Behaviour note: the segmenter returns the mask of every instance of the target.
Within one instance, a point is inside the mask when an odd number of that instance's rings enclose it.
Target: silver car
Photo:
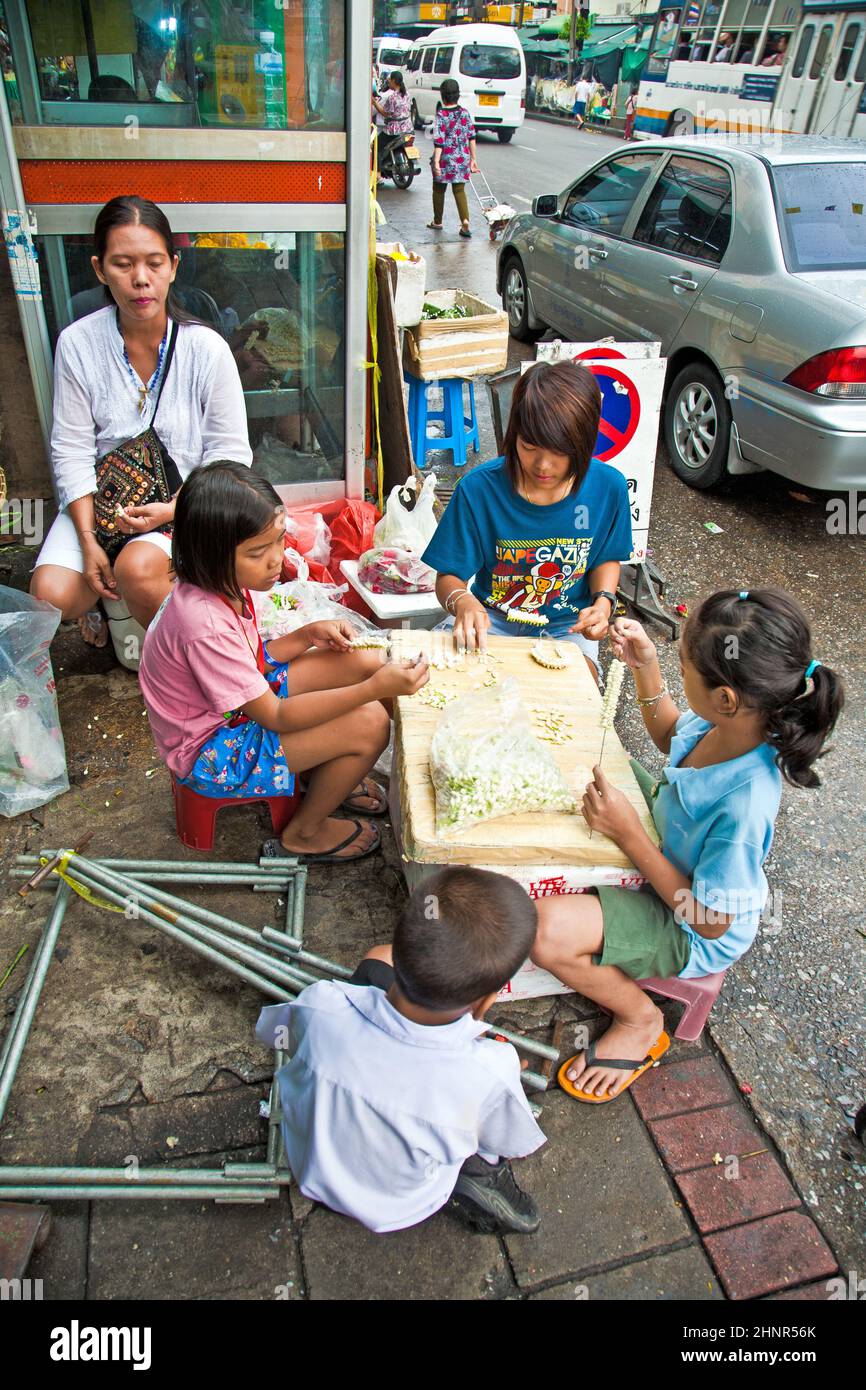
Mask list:
[[[660,340],[668,361],[663,426],[669,457],[677,475],[694,488],[711,488],[725,474],[767,469],[804,485],[831,490],[866,488],[866,144],[773,134],[760,138],[698,136],[641,142],[608,155],[560,193],[536,197],[531,212],[509,222],[498,256],[497,284],[514,338],[533,342],[549,328],[567,341],[589,341],[611,335],[618,340]]]

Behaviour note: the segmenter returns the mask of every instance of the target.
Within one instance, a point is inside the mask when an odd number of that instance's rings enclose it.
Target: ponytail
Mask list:
[[[829,750],[824,747],[844,706],[844,689],[839,675],[812,657],[809,620],[798,602],[782,590],[770,587],[748,591],[721,591],[708,597],[688,623],[683,637],[690,660],[709,688],[731,687],[745,704],[763,715],[765,739],[775,751],[777,765],[788,783],[805,788],[821,785],[812,765]]]

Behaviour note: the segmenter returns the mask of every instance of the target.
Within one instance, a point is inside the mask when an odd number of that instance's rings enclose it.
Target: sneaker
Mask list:
[[[463,1164],[451,1200],[452,1210],[476,1229],[485,1233],[500,1233],[513,1232],[527,1234],[535,1232],[540,1224],[540,1217],[533,1199],[518,1186],[507,1160],[492,1165],[475,1154]]]

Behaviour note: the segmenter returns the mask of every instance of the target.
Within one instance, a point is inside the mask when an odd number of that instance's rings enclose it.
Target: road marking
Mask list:
[[[538,151],[532,147],[526,147],[521,144],[517,147],[528,152],[537,153]]]
[[[521,195],[513,194],[509,195],[516,201],[521,201],[527,204],[531,204],[532,200]]]

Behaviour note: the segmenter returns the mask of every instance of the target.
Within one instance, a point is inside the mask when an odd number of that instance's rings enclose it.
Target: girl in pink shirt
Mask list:
[[[269,590],[281,575],[286,517],[283,505],[272,485],[239,463],[219,462],[193,470],[177,496],[171,559],[178,581],[147,630],[139,677],[157,749],[176,778],[201,794],[221,797],[292,794],[295,774],[310,772],[305,798],[279,840],[266,841],[265,855],[300,855],[308,862],[355,860],[374,852],[380,844],[378,829],[367,820],[334,818],[337,807],[379,816],[387,810],[384,798],[366,776],[389,740],[389,700],[414,693],[428,681],[426,663],[406,667],[382,663],[380,652],[350,650],[354,630],[348,622],[317,622],[263,645],[258,634],[250,590]]]

